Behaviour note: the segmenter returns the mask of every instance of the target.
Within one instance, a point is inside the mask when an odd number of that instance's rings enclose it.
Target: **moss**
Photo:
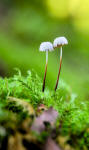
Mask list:
[[[42,82],[38,75],[33,71],[28,71],[26,77],[22,76],[20,71],[18,69],[18,73],[12,77],[3,79],[4,78],[0,78],[0,125],[4,127],[7,131],[6,133],[8,134],[11,132],[8,129],[16,130],[16,126],[18,123],[18,125],[27,118],[32,116],[32,114],[29,114],[31,109],[30,104],[32,105],[36,113],[37,107],[41,104],[45,104],[47,108],[51,106],[59,112],[59,116],[56,124],[56,128],[59,128],[60,125],[60,134],[63,136],[69,136],[67,143],[72,143],[70,144],[77,148],[78,146],[76,147],[76,143],[78,144],[80,149],[84,147],[84,146],[89,147],[88,140],[89,142],[89,129],[88,131],[89,123],[89,103],[85,101],[84,102],[79,99],[76,95],[72,93],[70,87],[61,80],[60,79],[59,86],[56,92],[55,91],[51,91],[47,88],[43,94],[42,89]],[[76,140],[76,142],[73,141],[74,137]],[[28,110],[27,105],[29,105],[29,109]],[[35,116],[34,112],[33,116]]]

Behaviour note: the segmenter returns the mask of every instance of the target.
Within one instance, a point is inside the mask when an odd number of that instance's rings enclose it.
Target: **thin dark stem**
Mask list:
[[[58,75],[56,84],[55,88],[55,92],[58,86],[59,78],[61,70],[62,61],[62,57],[60,57],[60,65]]]
[[[47,67],[48,63],[46,63],[45,70],[44,78],[43,83],[42,92],[44,92],[45,86],[45,82],[47,70]]]

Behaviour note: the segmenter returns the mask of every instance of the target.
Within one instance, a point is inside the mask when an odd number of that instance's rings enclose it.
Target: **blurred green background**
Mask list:
[[[69,84],[72,90],[76,93],[83,99],[89,100],[89,0],[32,0],[0,0],[0,76],[10,76],[14,74],[13,68],[20,68],[24,75],[28,69],[32,69],[36,70],[40,77],[43,79],[44,74],[45,62],[45,53],[39,52],[39,47],[41,42],[45,41],[49,41],[53,42],[54,39],[59,36],[65,36],[69,42],[68,46],[65,46],[63,50],[63,62],[62,67],[61,78]],[[55,50],[55,51],[49,54],[49,58],[48,71],[46,80],[46,84],[51,88],[49,89],[54,89],[58,71],[60,54],[59,50]]]

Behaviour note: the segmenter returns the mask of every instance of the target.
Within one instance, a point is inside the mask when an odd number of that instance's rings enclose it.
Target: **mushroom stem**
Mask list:
[[[56,83],[55,90],[56,91],[58,86],[59,78],[61,70],[62,60],[62,47],[61,45],[60,56],[60,63],[59,70]]]
[[[45,86],[46,75],[47,71],[48,61],[48,51],[46,51],[46,62],[45,71],[43,83],[42,92],[44,92]]]

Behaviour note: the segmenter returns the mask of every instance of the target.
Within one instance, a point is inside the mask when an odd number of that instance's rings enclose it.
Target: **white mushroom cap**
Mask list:
[[[69,44],[68,43],[67,39],[64,37],[59,37],[54,40],[53,45],[54,48],[59,47],[65,45]]]
[[[39,50],[42,51],[53,51],[53,46],[51,42],[44,42],[42,43],[41,44]]]

